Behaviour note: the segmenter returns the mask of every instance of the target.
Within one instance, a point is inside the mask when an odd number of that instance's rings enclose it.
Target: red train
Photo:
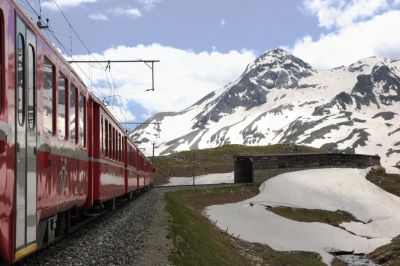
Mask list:
[[[43,246],[55,240],[59,235],[70,227],[71,221],[89,213],[100,212],[107,206],[113,208],[117,199],[131,196],[135,192],[147,189],[152,185],[154,169],[149,161],[135,146],[115,119],[107,110],[100,100],[88,91],[81,80],[62,56],[44,36],[37,27],[22,11],[13,0],[0,0],[0,262],[13,263]]]

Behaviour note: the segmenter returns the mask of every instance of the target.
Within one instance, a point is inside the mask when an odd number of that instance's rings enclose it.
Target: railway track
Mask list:
[[[119,204],[120,206],[114,211],[105,212],[89,218],[78,225],[71,228],[70,233],[60,239],[54,244],[48,246],[17,263],[16,265],[105,265],[135,265],[140,262],[145,236],[154,214],[152,207],[157,200],[157,193],[151,191],[136,197],[130,201],[126,201]]]

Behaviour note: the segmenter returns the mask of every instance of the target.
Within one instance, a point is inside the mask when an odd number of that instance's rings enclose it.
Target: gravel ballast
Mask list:
[[[156,190],[151,190],[117,210],[113,213],[84,226],[72,235],[41,251],[28,258],[21,263],[23,265],[168,265],[168,254],[170,245],[167,238],[167,220],[164,206],[163,193]]]

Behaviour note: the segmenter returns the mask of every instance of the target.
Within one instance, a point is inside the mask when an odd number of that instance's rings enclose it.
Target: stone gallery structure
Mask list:
[[[353,154],[329,153],[308,153],[306,154],[276,154],[254,155],[239,155],[235,157],[235,168],[234,177],[235,183],[253,183],[260,184],[270,178],[283,173],[308,169],[329,168],[366,168],[371,166],[380,165],[380,156]]]

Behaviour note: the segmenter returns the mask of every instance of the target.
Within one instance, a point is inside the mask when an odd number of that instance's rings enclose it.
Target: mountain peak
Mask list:
[[[400,61],[373,57],[362,59],[349,66],[318,71],[297,57],[282,49],[269,50],[252,62],[241,76],[219,90],[209,94],[192,106],[178,113],[172,113],[153,117],[152,121],[159,121],[162,125],[158,131],[153,126],[145,125],[134,133],[134,138],[142,142],[148,150],[153,148],[150,140],[158,136],[156,153],[167,154],[173,151],[213,147],[229,143],[234,144],[266,145],[281,143],[294,143],[319,147],[332,151],[378,153],[387,161],[386,166],[400,166],[400,145],[399,141],[400,131],[399,117],[400,91]]]
[[[277,49],[271,49],[266,52],[265,55],[267,55],[274,56],[272,55],[279,56],[290,56],[291,54],[287,51],[285,49],[279,48],[275,48]]]
[[[391,64],[392,61],[389,59],[381,57],[372,56],[372,57],[363,58],[352,64],[347,69],[351,72],[370,73],[376,67],[374,66],[379,66]]]
[[[298,71],[304,70],[308,71],[317,72],[312,68],[313,67],[299,58],[294,56],[287,51],[281,48],[276,48],[278,49],[273,49],[269,50],[265,53],[260,56],[253,62],[248,65],[246,72],[250,71],[255,68],[260,68],[274,70],[279,70],[284,69],[288,70],[292,69]]]
[[[255,61],[256,64],[260,64],[271,63],[277,61],[283,61],[288,58],[293,57],[289,52],[281,48],[276,48],[278,49],[273,49],[269,50],[257,58]]]

